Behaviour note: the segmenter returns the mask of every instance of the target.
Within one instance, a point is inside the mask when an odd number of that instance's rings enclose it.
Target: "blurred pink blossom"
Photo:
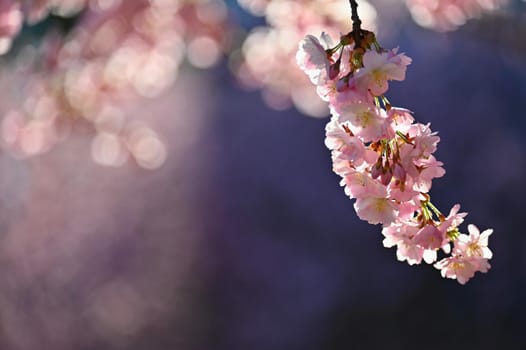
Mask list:
[[[81,11],[89,0],[28,0],[24,1],[18,0],[0,0],[0,54],[4,54],[10,49],[13,38],[18,34],[22,27],[24,21],[33,24],[43,19],[50,11],[56,15],[65,16],[71,16]]]
[[[493,11],[497,9],[508,2],[507,0],[405,0],[408,8],[412,16],[416,23],[424,27],[440,31],[448,31],[456,29],[470,19],[478,17],[485,12]]]
[[[17,72],[26,79],[23,85],[23,100],[14,100],[2,122],[3,147],[21,156],[25,156],[43,153],[72,133],[93,133],[92,158],[102,165],[120,166],[131,157],[140,167],[152,169],[162,165],[167,154],[164,143],[156,131],[149,126],[148,117],[137,120],[128,118],[126,109],[144,99],[158,96],[166,91],[175,81],[180,65],[185,57],[197,67],[205,68],[217,63],[228,41],[226,5],[220,0],[184,1],[139,0],[135,1],[109,1],[91,0],[70,34],[64,39],[58,35],[48,36],[39,52],[31,51],[30,57],[24,60],[32,61]],[[33,3],[32,10],[42,14],[45,8],[68,13],[81,7],[83,1],[50,1]],[[37,55],[44,56],[44,60],[39,59]]]

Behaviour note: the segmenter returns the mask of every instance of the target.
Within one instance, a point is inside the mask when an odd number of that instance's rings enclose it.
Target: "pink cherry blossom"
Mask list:
[[[369,90],[374,96],[379,96],[385,93],[388,89],[388,80],[396,80],[401,81],[405,79],[407,65],[411,64],[411,59],[404,54],[396,54],[397,49],[385,52],[378,52],[374,50],[368,51],[363,55],[363,67],[358,72],[355,77],[357,86],[365,91]]]
[[[433,155],[428,158],[421,158],[414,162],[414,165],[417,166],[417,170],[418,174],[413,177],[414,184],[413,185],[413,189],[417,191],[427,193],[431,188],[433,179],[441,177],[445,174],[445,170],[442,167],[443,163],[436,160]],[[412,166],[411,169],[415,169]]]
[[[464,217],[467,216],[467,213],[458,213],[460,209],[460,205],[459,204],[455,204],[451,209],[449,214],[448,215],[444,220],[438,227],[442,232],[446,233],[446,232],[456,228],[462,224],[464,220]]]
[[[410,127],[408,131],[409,137],[413,140],[414,148],[412,156],[419,158],[425,158],[429,156],[436,151],[438,142],[440,141],[440,137],[436,136],[437,133],[432,131],[430,128],[430,124],[425,124],[415,123]]]
[[[484,273],[488,271],[490,266],[486,259],[476,259],[468,257],[454,255],[448,258],[445,258],[437,262],[434,266],[441,271],[441,275],[446,278],[456,279],[462,285],[472,278],[476,272],[482,272]]]
[[[415,243],[413,240],[406,237],[404,237],[398,242],[397,247],[396,255],[398,261],[406,261],[410,265],[420,264],[421,263],[425,253],[425,249]]]
[[[354,134],[365,142],[369,142],[374,140],[378,140],[387,135],[389,123],[386,112],[384,110],[371,105],[365,102],[361,102],[347,105],[341,112],[342,112],[338,117],[338,121],[341,123],[349,122],[347,124],[349,128]]]
[[[345,187],[345,193],[352,198],[365,198],[369,197],[380,198],[385,198],[387,195],[387,188],[382,184],[378,181],[363,173],[363,171],[358,171],[353,169],[349,169],[349,171],[343,176],[342,183]]]
[[[444,241],[446,238],[445,234],[438,229],[432,224],[427,224],[421,229],[417,232],[414,238],[415,243],[422,247],[426,249],[436,250],[442,247],[445,243]]]
[[[382,233],[384,235],[383,246],[387,248],[397,246],[396,256],[398,261],[406,261],[410,265],[420,264],[424,256],[425,249],[417,244],[413,239],[419,229],[414,223],[399,220],[388,226],[384,226]]]
[[[336,119],[332,118],[327,124],[325,129],[326,133],[325,144],[328,149],[333,150],[339,150],[343,146],[349,141],[351,136],[347,133]]]
[[[324,48],[316,37],[308,35],[301,41],[299,49],[296,56],[298,66],[306,73],[313,84],[318,84],[328,77],[330,67],[331,63],[328,59],[325,51],[327,47]]]
[[[396,217],[397,212],[395,203],[389,199],[385,198],[366,197],[364,198],[358,198],[355,203],[354,207],[360,219],[364,220],[371,224],[380,224],[387,225],[394,221]]]
[[[455,243],[456,243],[455,247],[464,255],[468,257],[480,258],[487,259],[491,259],[493,255],[491,251],[488,247],[488,239],[494,230],[488,229],[480,233],[478,228],[474,225],[470,224],[468,227],[469,235],[460,235]]]
[[[392,121],[394,129],[404,134],[408,133],[408,130],[411,126],[414,121],[414,118],[411,111],[407,109],[403,108],[395,107],[391,107],[388,112],[388,116]]]
[[[340,150],[341,158],[352,162],[354,166],[360,166],[364,160],[366,149],[363,143],[359,139],[355,137],[351,137],[347,144],[344,145]]]

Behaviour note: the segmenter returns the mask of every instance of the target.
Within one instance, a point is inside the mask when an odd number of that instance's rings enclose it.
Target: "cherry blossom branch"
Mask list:
[[[359,218],[371,224],[382,224],[383,247],[397,247],[396,258],[411,265],[424,262],[438,269],[443,277],[455,279],[463,285],[478,272],[486,273],[490,268],[489,260],[493,255],[488,246],[488,238],[494,230],[488,229],[481,232],[475,225],[468,225],[468,234],[461,233],[459,227],[467,213],[459,213],[460,205],[453,206],[448,215],[444,215],[432,202],[429,193],[433,179],[441,177],[445,174],[444,165],[433,156],[440,138],[431,130],[430,125],[417,122],[409,110],[392,106],[385,96],[389,88],[389,80],[401,81],[405,79],[407,66],[411,63],[411,59],[396,49],[388,50],[382,48],[376,40],[374,33],[361,29],[357,17],[355,0],[350,0],[353,13],[353,31],[341,37],[334,47],[331,38],[323,32],[321,40],[309,34],[301,43],[296,57],[298,64],[317,87],[317,91],[321,99],[328,102],[332,116],[326,128],[325,144],[330,149],[334,172],[342,177],[341,183],[346,194],[355,201],[354,208]]]

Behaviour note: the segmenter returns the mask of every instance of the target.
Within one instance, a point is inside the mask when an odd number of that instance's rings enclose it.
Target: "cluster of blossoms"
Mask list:
[[[300,111],[308,116],[323,117],[327,115],[327,105],[317,98],[310,82],[296,65],[295,56],[297,49],[296,43],[302,39],[307,33],[325,31],[332,35],[338,35],[341,28],[348,24],[347,5],[344,1],[338,0],[238,0],[239,4],[256,16],[265,16],[267,26],[256,27],[249,34],[243,44],[237,63],[234,68],[234,73],[243,85],[249,88],[260,89],[264,100],[269,107],[279,110],[289,108],[292,104]],[[361,1],[360,6],[362,20],[368,28],[375,28],[376,14],[374,7],[365,1]]]
[[[22,48],[17,67],[11,72],[3,72],[23,82],[12,94],[14,98],[1,105],[4,116],[1,125],[2,147],[18,156],[30,156],[45,152],[74,131],[94,133],[91,148],[93,160],[102,165],[119,166],[131,158],[141,167],[151,169],[161,166],[166,158],[166,148],[160,137],[150,126],[147,118],[131,119],[127,111],[140,104],[143,98],[154,98],[165,92],[173,83],[185,56],[195,66],[202,68],[210,67],[219,60],[228,40],[228,17],[226,6],[222,0],[137,0],[131,1],[107,0],[65,1],[51,0],[28,2],[33,12],[43,15],[44,9],[69,10],[84,8],[71,31],[65,39],[58,35],[47,37],[40,49],[30,46]],[[22,6],[20,1],[13,1],[18,7]]]
[[[460,205],[455,205],[447,216],[441,213],[431,201],[429,194],[433,179],[444,175],[443,164],[434,157],[439,137],[427,125],[416,122],[409,110],[392,106],[385,96],[391,80],[401,81],[405,79],[406,67],[411,63],[411,59],[396,49],[388,50],[381,48],[371,31],[357,30],[342,36],[335,46],[328,35],[322,33],[321,40],[309,35],[301,41],[296,61],[314,84],[321,99],[328,102],[332,116],[326,127],[326,146],[332,151],[333,171],[342,177],[341,183],[349,197],[355,199],[354,207],[358,216],[371,224],[382,224],[385,247],[397,247],[397,260],[406,261],[411,265],[423,262],[434,265],[444,277],[455,278],[463,285],[478,271],[485,272],[490,268],[488,261],[493,255],[487,246],[491,229],[481,233],[474,225],[468,225],[469,235],[460,233],[459,227],[467,213],[459,213]],[[439,249],[448,256],[437,262]]]
[[[493,11],[497,9],[509,1],[506,0],[405,0],[408,8],[412,16],[416,23],[424,27],[440,31],[448,31],[456,29],[468,20],[479,16],[483,13]]]

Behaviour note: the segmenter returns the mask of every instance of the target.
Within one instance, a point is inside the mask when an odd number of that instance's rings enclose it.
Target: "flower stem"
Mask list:
[[[428,200],[427,204],[435,214],[438,218],[441,218],[445,216],[438,210],[438,208],[429,201]]]

